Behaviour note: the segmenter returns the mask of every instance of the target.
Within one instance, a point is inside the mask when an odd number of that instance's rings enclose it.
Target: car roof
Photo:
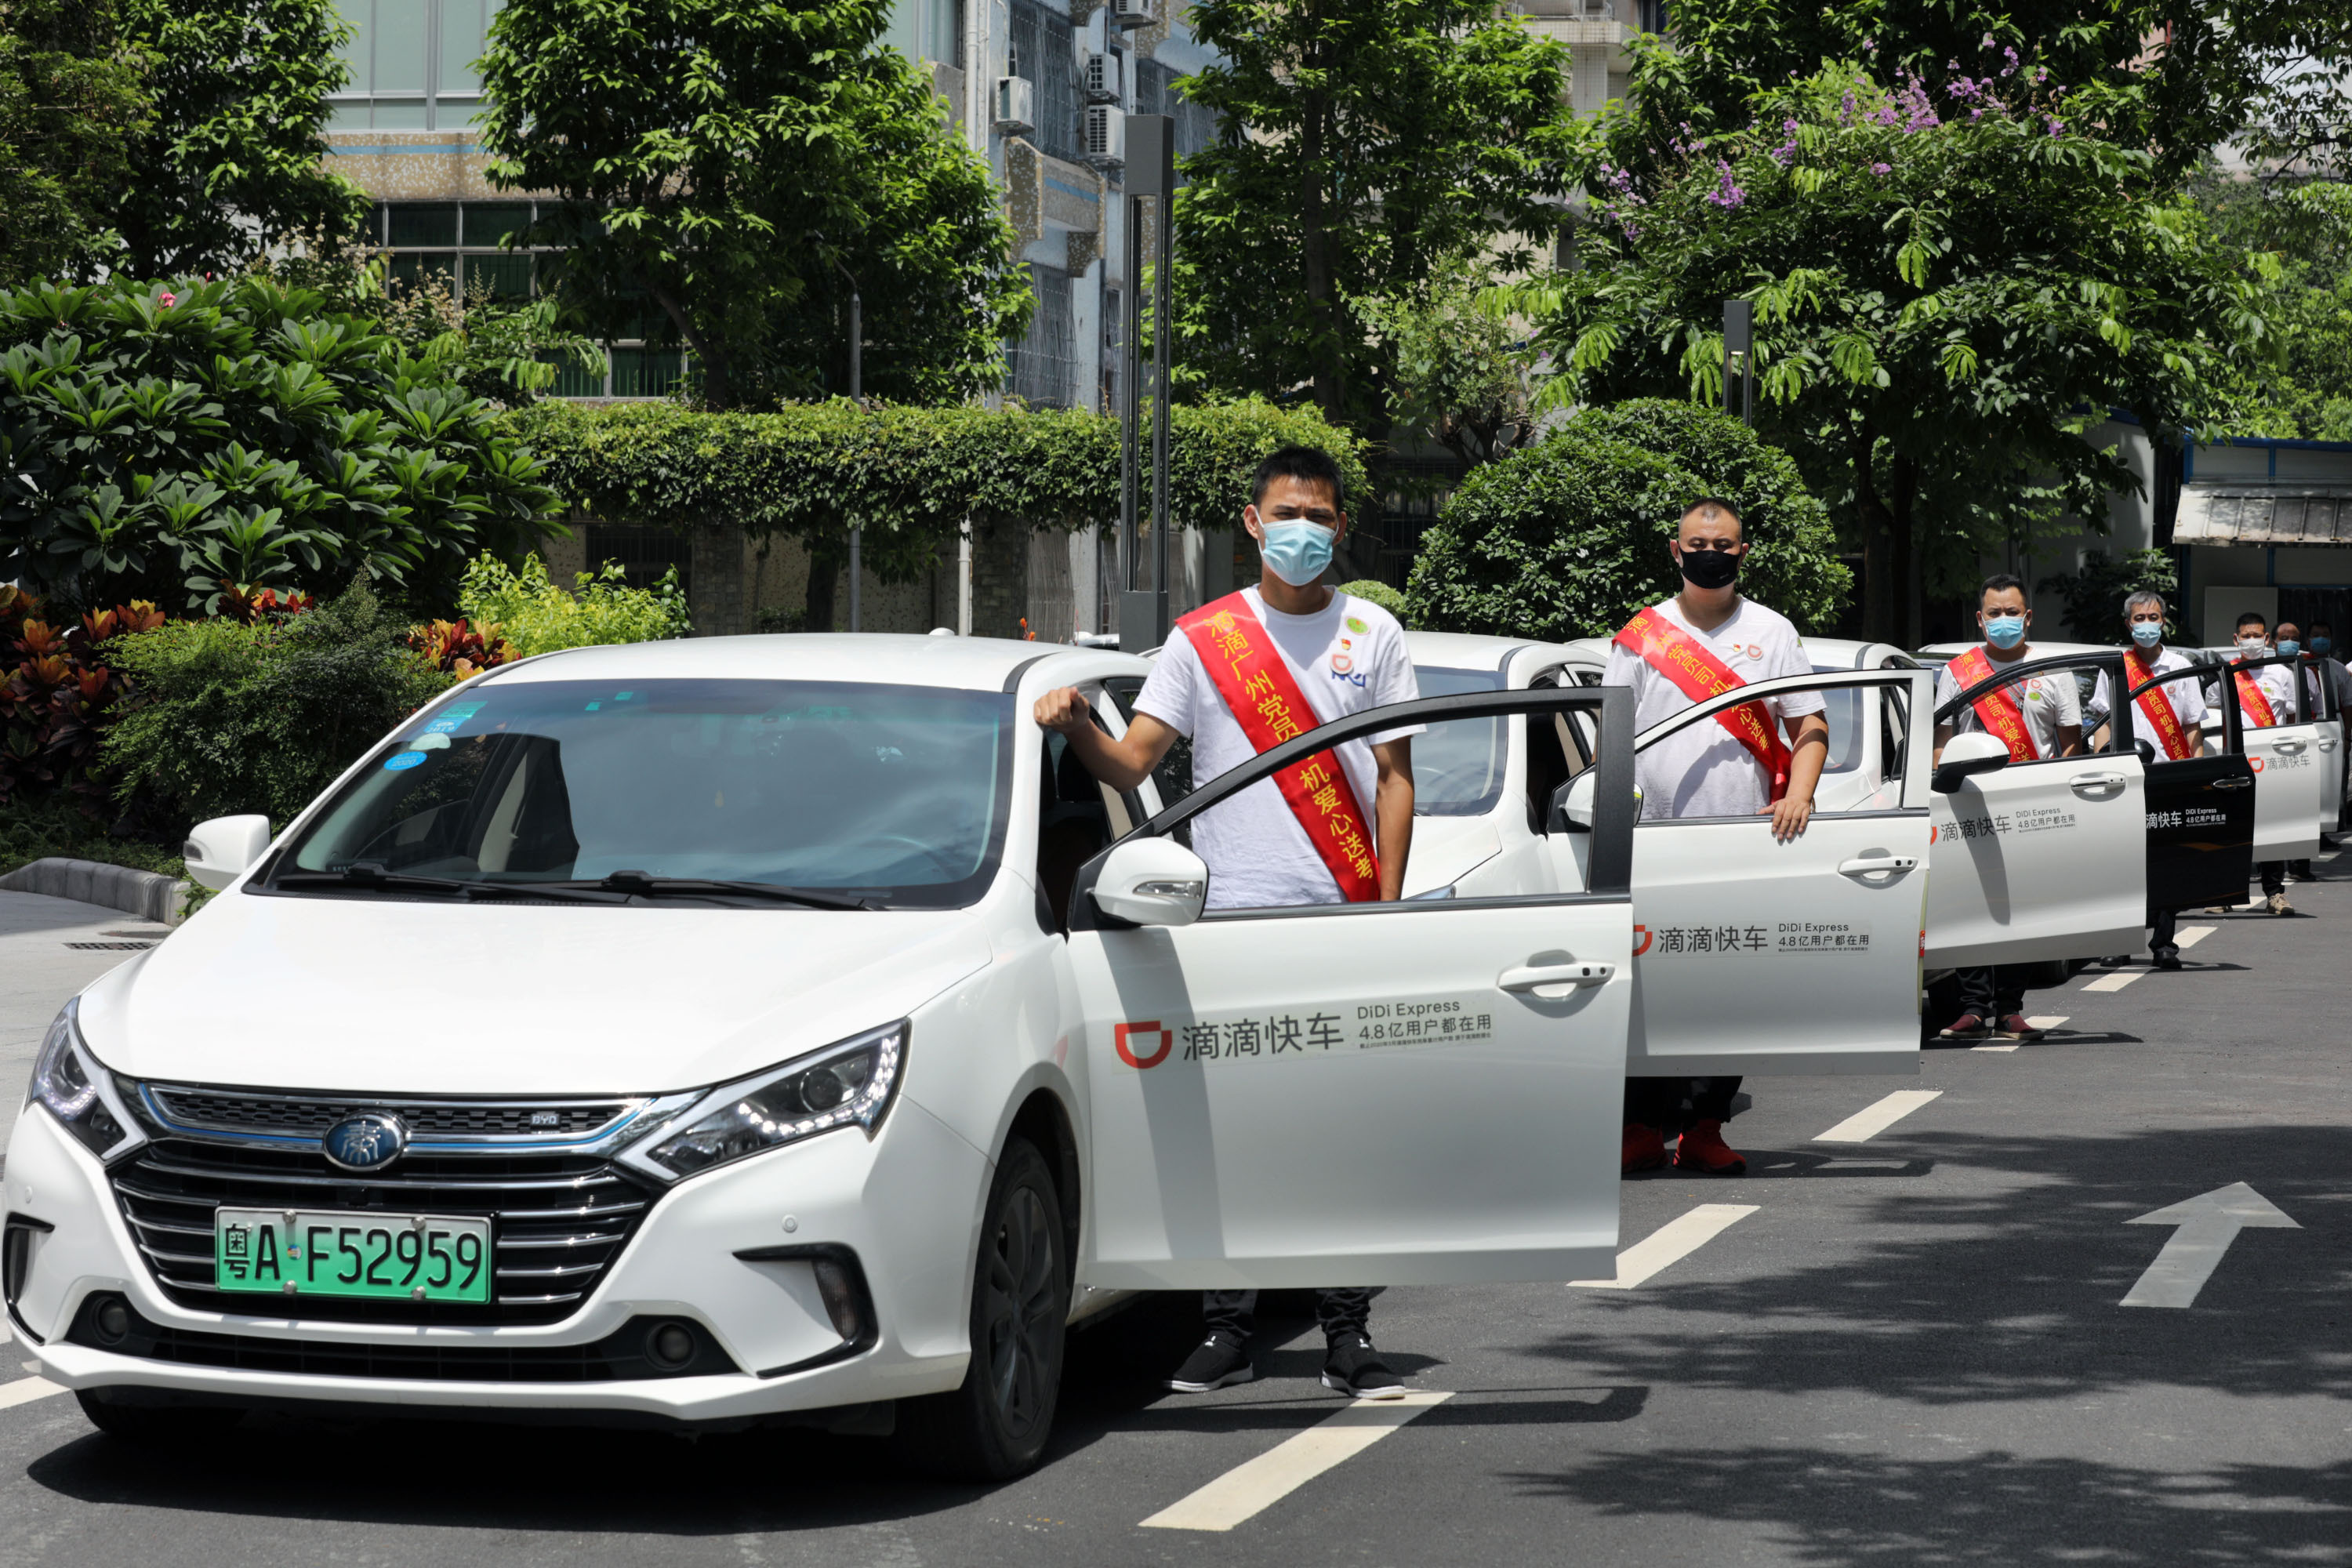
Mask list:
[[[828,680],[995,691],[1013,690],[1023,672],[1041,660],[1067,657],[1095,667],[1127,657],[1107,651],[1016,639],[889,634],[773,634],[674,639],[583,647],[536,657],[492,671],[482,679],[498,682],[659,679],[731,679]],[[1133,658],[1135,674],[1147,673],[1148,662]]]
[[[2119,650],[2119,645],[2059,641],[2038,638],[2030,639],[2033,657],[2038,658],[2085,655],[2111,654]],[[1924,660],[1947,661],[1969,648],[1980,646],[1975,639],[1927,645],[1916,650],[1915,657]]]
[[[1501,670],[1515,651],[1540,645],[1533,638],[1409,630],[1405,634],[1407,651],[1415,667]]]

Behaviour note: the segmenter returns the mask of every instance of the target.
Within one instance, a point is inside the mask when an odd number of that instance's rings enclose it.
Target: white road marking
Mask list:
[[[2179,928],[2176,932],[2176,945],[2183,949],[2190,947],[2217,931],[2218,927],[2207,925]]]
[[[2085,992],[2116,992],[2134,983],[2148,972],[2144,970],[2131,970],[2111,973],[2091,982],[2081,988]]]
[[[1348,1459],[1451,1396],[1449,1392],[1416,1391],[1395,1400],[1356,1400],[1321,1422],[1220,1476],[1172,1505],[1139,1522],[1143,1528],[1228,1531],[1318,1476]]]
[[[2032,1016],[2026,1018],[2027,1025],[2032,1028],[2045,1031],[2053,1029],[2068,1022],[2068,1016]],[[2013,1053],[2019,1048],[2019,1041],[2002,1044],[1978,1046],[1969,1048],[1978,1052]]]
[[[1704,1204],[1693,1208],[1618,1255],[1615,1279],[1570,1281],[1571,1288],[1632,1289],[1688,1256],[1742,1218],[1758,1211],[1758,1205]]]
[[[2003,1043],[1969,1047],[1973,1051],[1993,1053],[2014,1053],[2019,1047],[2019,1042]]]
[[[1813,1142],[1860,1142],[1870,1139],[1941,1095],[1942,1090],[1906,1090],[1894,1092],[1814,1138]]]
[[[65,1387],[38,1377],[26,1377],[0,1385],[0,1409],[9,1408],[68,1391]]]
[[[2244,1183],[2237,1183],[2125,1222],[2135,1225],[2168,1225],[2179,1227],[2119,1304],[2126,1307],[2189,1308],[2242,1228],[2302,1228]]]

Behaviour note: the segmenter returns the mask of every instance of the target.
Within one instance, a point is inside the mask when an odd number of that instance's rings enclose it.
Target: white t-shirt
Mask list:
[[[2208,712],[2200,679],[2171,680],[2158,689],[2168,698],[2183,730],[2203,723]],[[2164,745],[2140,703],[2136,700],[2132,705],[2135,737],[2154,746],[2158,761],[2165,760]],[[2095,724],[2112,716],[2113,700],[2107,675],[2103,668],[2097,676],[2091,704]],[[2178,651],[2168,647],[2158,654],[2151,665],[2153,674],[2163,675],[2195,667],[2195,662]],[[2132,661],[2126,658],[2126,673],[2132,673]]]
[[[1711,719],[1686,727],[1638,754],[1637,770],[1644,819],[1755,816],[1769,805],[1770,783],[1760,762],[1722,725]],[[1704,645],[1747,685],[1812,672],[1798,635],[1787,618],[1742,597],[1727,621],[1705,633],[1690,624],[1675,599],[1656,605],[1656,612]],[[1603,685],[1628,685],[1635,691],[1637,733],[1696,706],[1691,698],[1637,656],[1612,643],[1602,678]],[[1822,693],[1809,691],[1764,700],[1767,709],[1792,733],[1796,718],[1826,710]]]
[[[1321,722],[1419,697],[1418,688],[1402,629],[1391,614],[1363,600],[1335,592],[1329,605],[1317,615],[1299,616],[1270,610],[1255,586],[1243,593]],[[1261,908],[1342,901],[1339,885],[1270,776],[1192,819],[1192,846],[1212,872],[1206,904],[1210,909]],[[1192,738],[1193,784],[1198,787],[1258,754],[1209,677],[1190,637],[1172,633],[1133,705]],[[1371,746],[1422,732],[1423,727],[1412,726],[1344,742],[1335,750],[1370,827],[1375,828],[1377,767]]]
[[[2269,703],[2277,726],[2298,722],[2299,703],[2296,680],[2289,666],[2273,665],[2250,672]],[[2248,724],[2252,724],[2252,715],[2248,715]]]
[[[2029,677],[2003,687],[2018,700],[2039,759],[2047,760],[2056,755],[2056,731],[2063,726],[2082,727],[2080,687],[2074,671],[2062,669]],[[1951,661],[1938,674],[1936,694],[1937,710],[1966,690],[1955,674]],[[1984,728],[1971,702],[1954,715],[1954,732],[1976,731]],[[2029,644],[2020,649],[2019,663],[2033,657]],[[1988,658],[1994,673],[1999,674],[2002,662]]]

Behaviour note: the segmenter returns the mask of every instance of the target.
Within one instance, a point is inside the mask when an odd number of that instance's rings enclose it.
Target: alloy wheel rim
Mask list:
[[[1044,1205],[1033,1189],[1023,1187],[1014,1193],[997,1226],[986,1262],[988,1298],[986,1331],[989,1375],[993,1401],[1009,1436],[1026,1436],[1041,1423],[1051,1394],[1048,1365],[1054,1314],[1054,1264],[1048,1217]]]

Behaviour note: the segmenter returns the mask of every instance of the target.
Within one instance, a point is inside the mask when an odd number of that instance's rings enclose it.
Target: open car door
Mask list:
[[[2253,860],[2256,779],[2244,750],[2239,710],[2234,701],[2208,703],[2208,715],[2223,721],[2220,750],[2177,760],[2164,758],[2151,743],[2134,741],[2146,772],[2147,912],[2151,924],[2158,910],[2198,909],[2244,901]],[[2178,680],[2213,681],[2210,667],[2194,666],[2157,678],[2130,691],[2119,707],[2126,715],[2143,692],[2156,692]],[[2132,722],[2111,720],[2111,733],[2131,734]]]
[[[1624,690],[1543,689],[1469,693],[1381,708],[1315,729],[1197,788],[1082,868],[1072,897],[1069,960],[1081,1006],[1091,1119],[1087,1279],[1100,1286],[1183,1289],[1461,1282],[1589,1277],[1613,1268],[1631,951],[1632,700]],[[1349,738],[1416,723],[1591,710],[1609,741],[1585,890],[1197,912],[1212,874],[1171,832],[1247,785]]]
[[[1990,755],[1958,763],[1949,752],[1936,776],[1932,811],[1935,829],[1923,952],[1931,968],[2095,957],[2135,950],[2145,937],[2147,899],[2146,768],[2124,725],[2112,727],[2117,738],[2105,752],[2021,763]],[[2118,651],[2022,660],[1946,702],[1935,713],[1936,725],[1948,723],[1985,691],[2037,674],[2060,670],[2085,680],[2105,669],[2112,690],[2124,689],[2122,654]]]
[[[2323,728],[2315,716],[2319,679],[2295,654],[2233,663],[2222,673],[2230,706],[2237,711],[2244,727],[2244,753],[2255,774],[2252,858],[2259,862],[2306,859],[2317,852],[2322,826],[2332,827],[2337,813],[2330,793],[2336,786],[2332,760],[2319,747]],[[2273,711],[2276,724],[2258,727],[2256,714],[2249,710],[2233,672],[2255,672],[2271,666],[2287,666],[2297,679],[2296,705],[2293,712]]]
[[[1916,1073],[1919,1044],[1918,937],[1927,881],[1927,744],[1914,729],[1930,707],[1933,675],[1910,669],[1832,671],[1756,683],[1697,705],[1640,735],[1637,752],[1756,698],[1818,690],[1829,701],[1831,769],[1806,832],[1785,844],[1774,839],[1769,816],[1642,818],[1633,831],[1634,979],[1627,1069],[1630,1076]],[[1589,786],[1571,785],[1567,824],[1555,826],[1562,885],[1573,885],[1590,846],[1576,831]]]

